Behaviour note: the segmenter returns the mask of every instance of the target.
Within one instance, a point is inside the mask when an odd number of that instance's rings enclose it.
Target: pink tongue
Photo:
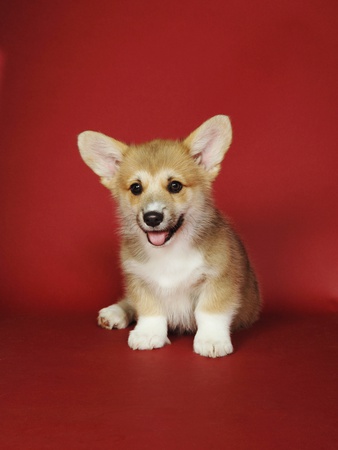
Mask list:
[[[156,246],[160,246],[164,244],[168,234],[168,232],[148,232],[147,234],[149,242],[152,244]]]

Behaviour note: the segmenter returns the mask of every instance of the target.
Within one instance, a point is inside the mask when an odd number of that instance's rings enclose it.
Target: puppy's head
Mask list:
[[[220,164],[231,143],[232,133],[229,117],[220,115],[208,120],[182,141],[155,140],[145,144],[130,146],[97,132],[85,131],[78,136],[78,144],[83,161],[100,177],[103,184],[110,189],[119,204],[124,234],[139,234],[147,239],[151,245],[159,247],[169,243],[178,231],[194,226],[192,222],[196,221],[197,212],[202,213],[206,203],[210,198],[210,186],[220,170]]]

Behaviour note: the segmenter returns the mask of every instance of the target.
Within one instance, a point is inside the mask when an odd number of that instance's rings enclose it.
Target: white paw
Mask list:
[[[212,314],[201,311],[196,311],[195,313],[198,329],[194,339],[194,352],[203,356],[215,358],[224,356],[233,353],[233,348],[230,336],[230,327],[234,312],[230,311],[224,313]]]
[[[154,334],[136,330],[132,330],[129,335],[128,342],[129,347],[135,350],[150,350],[156,348],[160,348],[167,344],[171,344],[167,336],[159,335]]]
[[[134,330],[130,332],[128,342],[129,346],[134,350],[148,350],[156,348],[160,348],[167,344],[171,344],[167,336],[167,322],[165,317],[161,316],[140,316],[138,320],[137,324]]]
[[[220,337],[210,335],[203,333],[197,332],[194,341],[194,351],[198,354],[207,357],[211,357],[213,358],[225,356],[233,352],[233,347],[231,342],[230,337],[226,336]]]
[[[98,325],[104,328],[109,329],[116,328],[120,329],[125,328],[129,325],[129,320],[127,314],[119,305],[115,304],[102,309],[100,309],[98,317]]]

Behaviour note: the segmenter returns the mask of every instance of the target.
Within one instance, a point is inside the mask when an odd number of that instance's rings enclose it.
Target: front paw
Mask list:
[[[109,329],[116,328],[121,329],[125,328],[129,325],[129,321],[126,313],[119,305],[115,304],[110,306],[109,306],[100,310],[97,320],[98,320],[98,325],[104,328]]]
[[[170,342],[166,335],[154,334],[150,332],[142,331],[136,330],[131,331],[129,335],[128,342],[129,347],[135,350],[150,350],[156,348],[160,348],[167,344],[170,344]]]
[[[130,332],[128,342],[129,346],[133,349],[144,350],[148,350],[156,348],[160,348],[167,344],[171,344],[167,336],[167,322],[165,316],[140,316],[137,324],[134,330]]]
[[[214,336],[210,334],[198,332],[197,333],[194,340],[194,352],[202,356],[215,358],[225,356],[231,354],[233,351],[233,347],[229,336]]]

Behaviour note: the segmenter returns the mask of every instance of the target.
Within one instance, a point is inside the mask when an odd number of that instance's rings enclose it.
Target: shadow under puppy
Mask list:
[[[227,116],[219,115],[208,120],[182,141],[156,140],[143,144],[130,146],[97,132],[85,131],[78,136],[78,144],[83,161],[101,178],[102,184],[108,188],[117,201],[120,215],[122,243],[121,248],[121,260],[126,282],[126,297],[116,304],[104,308],[99,312],[98,323],[104,328],[126,328],[132,321],[137,320],[136,328],[130,332],[128,343],[131,348],[141,350],[159,348],[170,342],[167,336],[168,328],[196,332],[193,345],[195,353],[210,357],[220,357],[233,352],[230,334],[233,329],[250,326],[259,316],[261,302],[257,281],[242,243],[229,224],[213,204],[211,186],[220,169],[220,164],[231,143],[232,137],[231,123]]]

